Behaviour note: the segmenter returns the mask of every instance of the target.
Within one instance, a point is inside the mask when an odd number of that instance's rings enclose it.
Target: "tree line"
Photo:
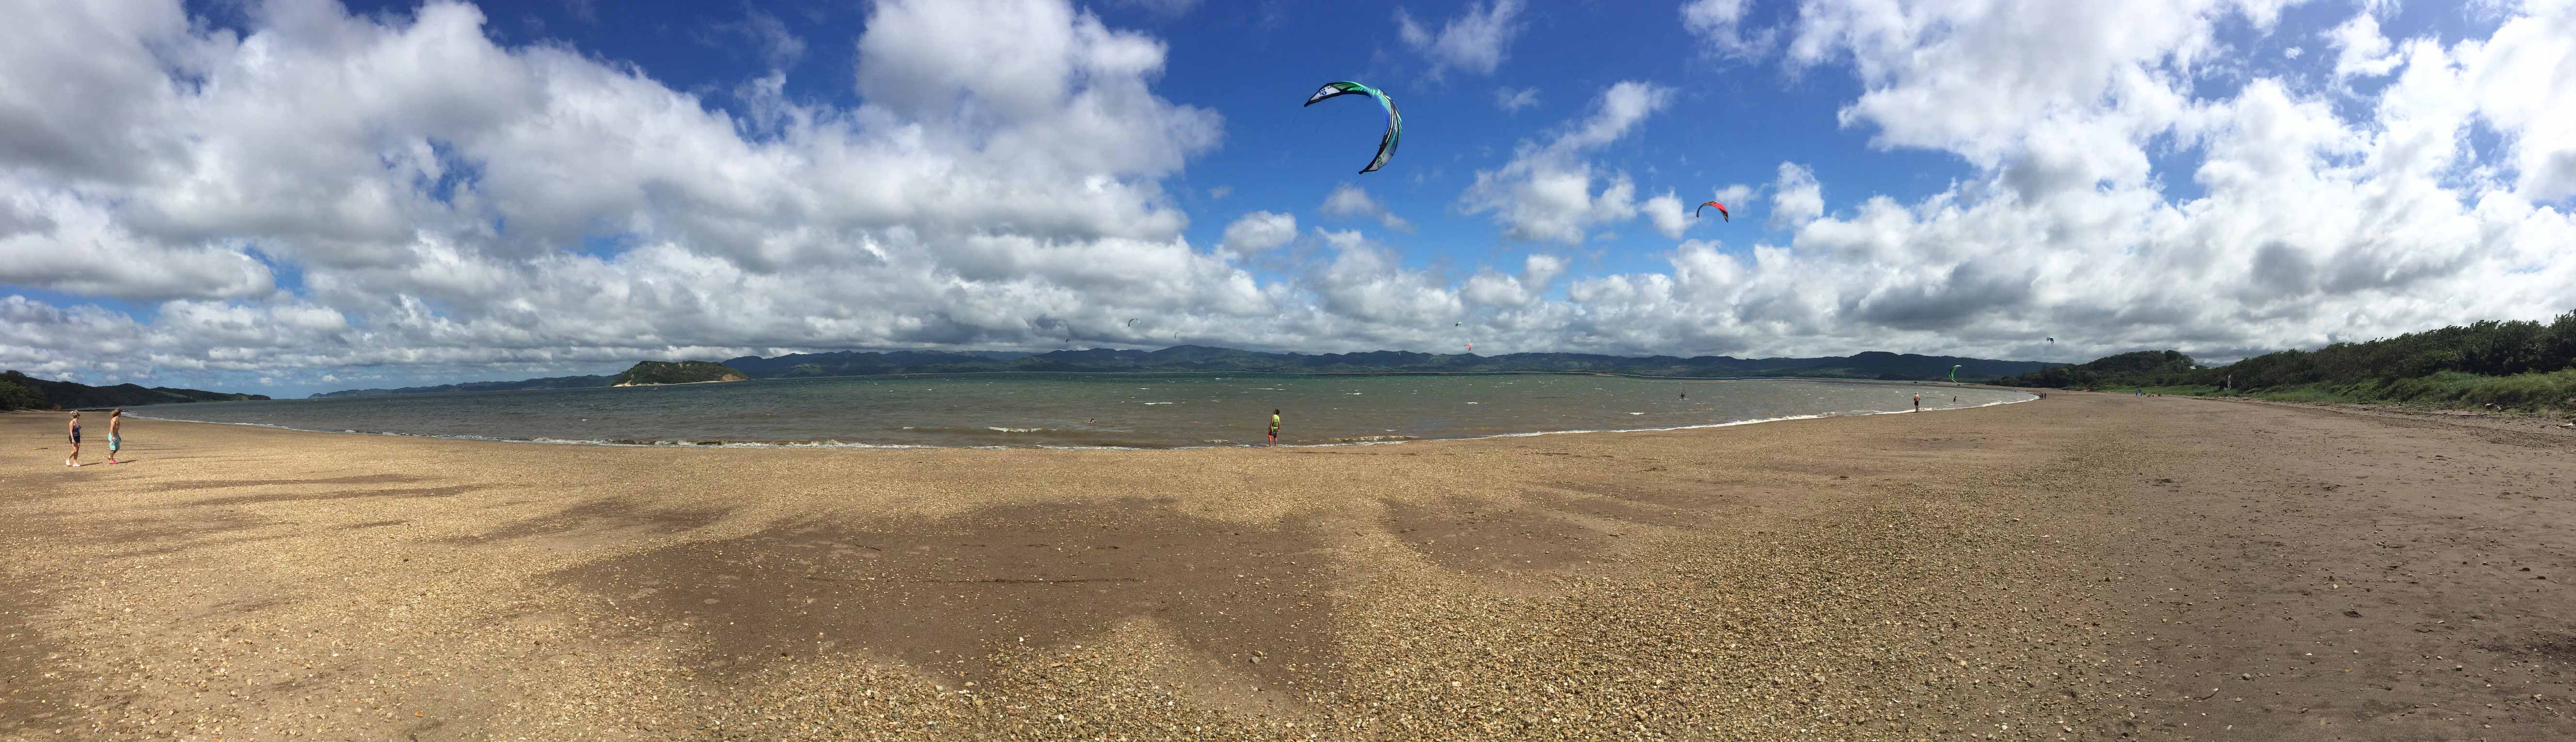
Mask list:
[[[2084,364],[2056,367],[1997,380],[1995,384],[2052,388],[2141,387],[2207,387],[2255,392],[2305,387],[2327,390],[2342,397],[2409,399],[2484,383],[2468,377],[2549,376],[2519,385],[2523,403],[2558,402],[2557,398],[2537,399],[2565,386],[2556,375],[2576,381],[2576,312],[2566,312],[2549,321],[2483,321],[2361,342],[2340,342],[2313,350],[2288,350],[2247,358],[2226,366],[2203,368],[2178,351],[2144,351],[2115,355]]]

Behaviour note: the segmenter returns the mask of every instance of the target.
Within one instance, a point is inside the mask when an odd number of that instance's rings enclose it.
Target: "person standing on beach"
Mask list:
[[[123,410],[119,408],[111,411],[109,419],[109,455],[108,464],[118,464],[117,453],[121,447],[120,426]]]
[[[1274,409],[1273,413],[1270,419],[1267,436],[1268,440],[1268,445],[1275,446],[1277,441],[1280,430],[1281,422],[1280,410]]]
[[[1913,397],[1914,412],[1920,413],[1921,409],[1921,395],[1917,392]]]
[[[65,463],[67,467],[76,467],[80,465],[77,461],[79,454],[81,424],[78,411],[70,412],[68,435],[71,446],[71,452]]]

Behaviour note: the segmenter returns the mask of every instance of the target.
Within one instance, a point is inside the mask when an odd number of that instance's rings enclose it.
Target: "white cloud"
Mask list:
[[[2334,70],[2338,77],[2366,76],[2373,77],[2385,75],[2399,63],[2399,56],[2392,52],[2392,44],[2382,35],[2377,20],[2365,12],[2356,15],[2344,23],[2320,35],[2337,54]]]
[[[2295,46],[2291,46],[2282,50],[2282,55],[2286,58],[2294,60],[2300,58],[2304,52],[2303,48]]]
[[[1814,220],[1825,213],[1821,187],[1810,168],[1784,161],[1778,167],[1778,176],[1771,187],[1772,205],[1769,223],[1773,229],[1792,229]]]
[[[263,294],[273,287],[272,271],[231,241],[174,244],[137,235],[118,222],[108,208],[62,190],[40,190],[28,181],[0,174],[0,284],[44,288],[69,293],[145,301],[179,298],[228,298]]]
[[[1406,44],[1433,61],[1431,75],[1436,78],[1450,68],[1480,74],[1492,74],[1507,56],[1507,47],[1524,28],[1516,19],[1521,7],[1519,0],[1494,0],[1491,5],[1470,0],[1460,15],[1450,19],[1436,33],[1417,22],[1400,6],[1393,12],[1400,37]]]
[[[1211,245],[1193,245],[1180,176],[1223,141],[1223,118],[1156,95],[1165,45],[1052,0],[878,4],[858,45],[850,107],[788,98],[784,71],[686,92],[579,48],[497,45],[472,6],[436,2],[409,16],[351,16],[324,2],[265,5],[239,35],[190,19],[175,2],[76,4],[0,27],[0,367],[49,376],[208,388],[329,378],[386,386],[613,370],[631,361],[845,348],[1042,348],[1126,342],[1125,317],[1165,317],[1155,340],[1298,350],[1449,349],[1448,322],[1471,321],[1479,349],[1810,356],[1871,348],[2029,358],[2054,334],[2060,359],[2155,346],[2217,358],[2492,318],[2541,318],[2565,309],[2575,280],[2576,88],[2576,3],[2503,6],[2486,32],[2443,40],[2393,26],[2365,61],[2371,85],[2225,66],[2216,28],[2287,26],[2272,1],[1809,3],[1777,39],[1800,75],[1856,78],[1840,119],[1879,145],[1955,155],[1967,169],[1931,193],[1895,198],[1871,180],[1838,180],[1830,211],[1817,172],[1781,162],[1772,180],[1713,193],[1786,231],[1775,243],[1744,224],[1673,246],[1652,269],[1583,274],[1555,254],[1453,276],[1407,265],[1407,253],[1349,231],[1325,231],[1249,204],[1198,219],[1236,218]],[[1691,235],[1676,218],[1705,185],[1643,181],[1606,164],[1678,93],[1635,81],[1611,86],[1584,111],[1486,161],[1455,203],[1517,239],[1580,246],[1640,216],[1668,241]],[[1404,224],[1354,184],[1326,199],[1326,216]],[[2311,24],[2276,34],[2305,42],[2330,29]]]
[[[2074,158],[2058,152],[2055,177],[2099,180],[2142,177],[2133,165],[2146,159],[2127,139],[2167,127],[2184,113],[2185,95],[2173,89],[2219,50],[2214,31],[2219,20],[2243,6],[2220,0],[2163,0],[2116,3],[1937,1],[1906,4],[1818,2],[1801,12],[1787,55],[1792,65],[1809,66],[1847,59],[1866,89],[1840,112],[1842,125],[1872,127],[1874,146],[1952,150],[1982,168],[2028,157],[2066,131],[2105,131],[2113,137],[2084,144],[2115,149]],[[2256,7],[2245,13],[2260,27],[2278,11]]]
[[[1772,45],[1777,30],[1768,28],[1746,29],[1744,22],[1751,9],[1752,0],[1692,0],[1683,4],[1680,13],[1684,28],[1701,39],[1711,53],[1731,57],[1750,57],[1762,54]]]
[[[1467,303],[1488,307],[1526,307],[1540,302],[1547,289],[1566,269],[1567,263],[1563,258],[1548,254],[1531,254],[1525,258],[1522,273],[1516,276],[1489,270],[1480,271],[1462,284],[1460,295]]]
[[[1336,251],[1332,259],[1313,272],[1310,281],[1326,309],[1338,316],[1384,324],[1419,324],[1458,316],[1461,306],[1458,296],[1427,274],[1403,268],[1394,254],[1355,231],[1319,231],[1318,235]]]
[[[1246,254],[1268,250],[1284,245],[1296,236],[1298,229],[1293,215],[1261,211],[1256,211],[1244,215],[1228,225],[1219,246],[1223,249]]]
[[[765,63],[773,69],[789,67],[803,57],[806,43],[775,16],[761,11],[753,10],[741,21],[720,26],[716,30],[726,36],[716,41],[721,44],[728,44],[738,39],[749,41],[758,48]]]
[[[1401,232],[1410,232],[1414,230],[1410,223],[1394,214],[1387,208],[1368,194],[1365,189],[1353,183],[1345,182],[1336,186],[1327,196],[1320,209],[1324,215],[1347,218],[1370,218],[1378,220],[1384,227]]]
[[[1232,194],[1233,190],[1231,186],[1221,185],[1208,189],[1208,194],[1211,199],[1223,200]]]
[[[1658,233],[1669,239],[1678,240],[1692,223],[1691,206],[1683,203],[1680,198],[1668,190],[1664,194],[1647,199],[1640,205],[1640,209]]]
[[[2459,71],[2458,79],[2475,97],[2478,116],[2511,138],[2520,196],[2538,201],[2576,197],[2576,2],[2530,3],[2533,15],[2508,19],[2484,43],[2466,42],[2452,48],[2449,58]]]
[[[1497,107],[1508,113],[1516,113],[1520,110],[1538,104],[1536,87],[1513,88],[1506,85],[1495,89],[1495,102]]]
[[[1671,88],[1629,80],[1613,85],[1597,100],[1593,113],[1544,143],[1524,141],[1516,149],[1513,159],[1497,170],[1478,170],[1475,181],[1460,198],[1461,208],[1469,213],[1493,213],[1512,239],[1578,244],[1587,239],[1591,226],[1636,217],[1640,208],[1634,183],[1623,173],[1600,173],[1585,155],[1631,134],[1646,117],[1670,104]],[[1604,183],[1595,191],[1596,177]]]
[[[1186,221],[1159,183],[1219,140],[1220,118],[1149,92],[1164,63],[1160,41],[1112,28],[1058,0],[878,4],[858,47],[860,108],[821,108],[779,98],[780,73],[744,84],[754,115],[739,121],[622,63],[604,63],[559,46],[499,47],[472,6],[435,2],[408,16],[352,17],[328,2],[265,5],[243,35],[192,24],[175,3],[120,3],[38,15],[0,31],[0,283],[94,296],[173,301],[126,323],[116,343],[56,343],[124,315],[17,303],[37,341],[0,345],[0,362],[25,367],[184,371],[362,364],[586,363],[749,349],[1017,344],[1057,327],[1107,327],[1110,315],[1255,313],[1271,301],[1245,271],[1180,239]],[[206,318],[235,315],[252,328],[317,306],[349,320],[340,331],[205,331]],[[302,271],[300,295],[282,295],[251,249]],[[616,235],[628,246],[601,256],[574,250],[582,237]]]

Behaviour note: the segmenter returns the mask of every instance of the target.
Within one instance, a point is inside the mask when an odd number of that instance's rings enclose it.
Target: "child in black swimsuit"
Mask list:
[[[77,461],[79,454],[81,426],[78,411],[71,412],[69,423],[69,439],[71,446],[70,456],[66,459],[66,466],[75,467],[81,466]]]

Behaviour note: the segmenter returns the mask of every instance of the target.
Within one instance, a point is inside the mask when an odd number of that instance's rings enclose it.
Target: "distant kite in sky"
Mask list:
[[[1377,171],[1388,161],[1397,149],[1402,133],[1402,118],[1392,99],[1380,90],[1355,82],[1337,81],[1325,85],[1313,94],[1304,105],[1309,106],[1326,99],[1343,95],[1364,94],[1377,100],[1387,112],[1388,126],[1374,157],[1361,173]]]
[[[1132,318],[1126,321],[1126,325],[1129,327],[1133,327],[1139,320],[1138,318]]]
[[[1722,221],[1727,221],[1731,222],[1731,217],[1727,208],[1722,203],[1715,201],[1709,201],[1700,205],[1699,209],[1695,212],[1695,216],[1704,216],[1704,209],[1711,206],[1717,207],[1721,213]]]

